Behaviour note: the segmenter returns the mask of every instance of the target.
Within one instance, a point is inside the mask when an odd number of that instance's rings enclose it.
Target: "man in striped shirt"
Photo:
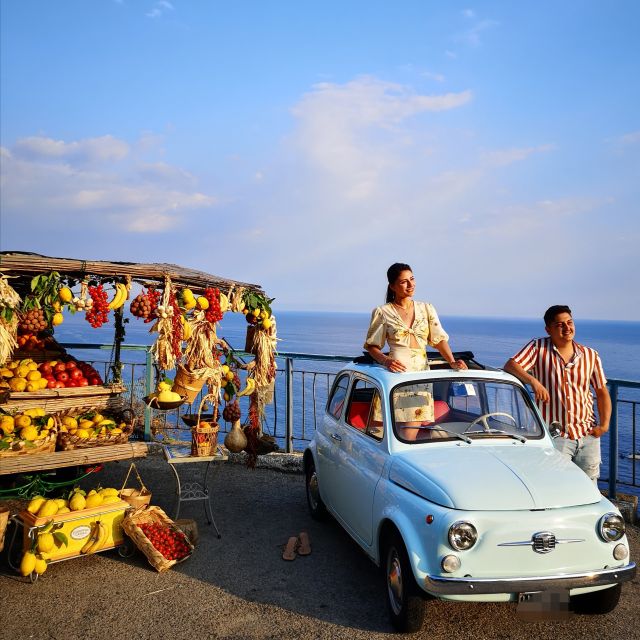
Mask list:
[[[544,314],[545,329],[549,337],[532,340],[504,365],[505,370],[533,388],[536,401],[546,423],[558,422],[561,427],[561,436],[555,440],[556,448],[575,462],[596,483],[599,475],[600,459],[600,436],[608,430],[611,413],[611,402],[600,358],[596,351],[574,341],[575,331],[570,308],[564,305],[553,305]],[[599,421],[595,417],[591,387],[595,392]]]

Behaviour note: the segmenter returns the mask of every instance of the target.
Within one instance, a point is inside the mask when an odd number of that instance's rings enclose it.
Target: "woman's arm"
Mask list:
[[[456,360],[454,357],[447,340],[442,340],[433,346],[435,347],[444,358],[451,367],[456,370],[463,370],[468,368],[465,362],[461,360]]]
[[[365,348],[375,361],[383,366],[393,372],[401,372],[406,371],[405,365],[398,361],[384,354],[379,347],[372,345],[367,345]]]

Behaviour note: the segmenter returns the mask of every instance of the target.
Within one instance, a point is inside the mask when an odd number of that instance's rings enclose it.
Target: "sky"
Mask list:
[[[640,45],[637,38],[640,4],[634,0],[494,1],[465,3],[424,0],[325,0],[321,2],[238,0],[0,0],[0,248],[82,259],[173,263],[261,286],[274,300],[274,310],[367,311],[384,301],[387,267],[396,261],[411,264],[417,281],[416,298],[434,303],[440,315],[539,317],[550,304],[568,304],[578,318],[640,321],[640,215]]]

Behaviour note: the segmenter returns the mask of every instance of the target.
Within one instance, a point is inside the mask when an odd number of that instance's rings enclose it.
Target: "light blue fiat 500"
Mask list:
[[[586,475],[554,449],[553,439],[521,382],[501,371],[478,368],[460,372],[433,366],[430,371],[396,374],[375,365],[353,363],[338,374],[329,395],[325,415],[304,455],[308,504],[312,516],[319,520],[329,512],[384,572],[390,620],[399,631],[415,631],[424,623],[425,603],[430,597],[470,601],[519,601],[519,607],[594,613],[609,613],[618,603],[622,583],[634,578],[636,567],[630,560],[624,520],[615,506],[602,496]]]

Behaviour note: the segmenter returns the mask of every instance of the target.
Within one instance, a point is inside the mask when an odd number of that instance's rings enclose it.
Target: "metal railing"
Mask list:
[[[277,357],[278,368],[274,385],[273,403],[267,406],[262,428],[270,435],[288,452],[293,452],[309,441],[322,417],[330,388],[337,373],[344,364],[352,361],[352,357],[280,352]],[[640,390],[640,382],[617,379],[610,379],[608,383],[612,401],[612,415],[609,432],[603,436],[603,450],[609,453],[601,481],[608,483],[610,496],[615,498],[618,484],[636,488],[640,488],[640,446],[637,429],[640,394],[637,399],[620,396],[621,390]],[[123,362],[122,378],[125,383],[130,385],[130,400],[132,404],[152,392],[155,384],[153,362],[149,347],[140,345],[122,345],[123,352],[140,352],[140,362]],[[154,411],[144,404],[144,439],[151,439]],[[64,347],[68,349],[96,350],[110,350],[112,345],[65,343]],[[176,410],[169,419],[165,413],[162,419],[177,425],[180,421],[180,410]],[[242,351],[235,351],[234,355],[242,359],[252,359],[251,355]],[[109,363],[104,363],[105,376],[109,371]],[[191,407],[198,407],[198,398]],[[621,454],[621,439],[624,450]]]

